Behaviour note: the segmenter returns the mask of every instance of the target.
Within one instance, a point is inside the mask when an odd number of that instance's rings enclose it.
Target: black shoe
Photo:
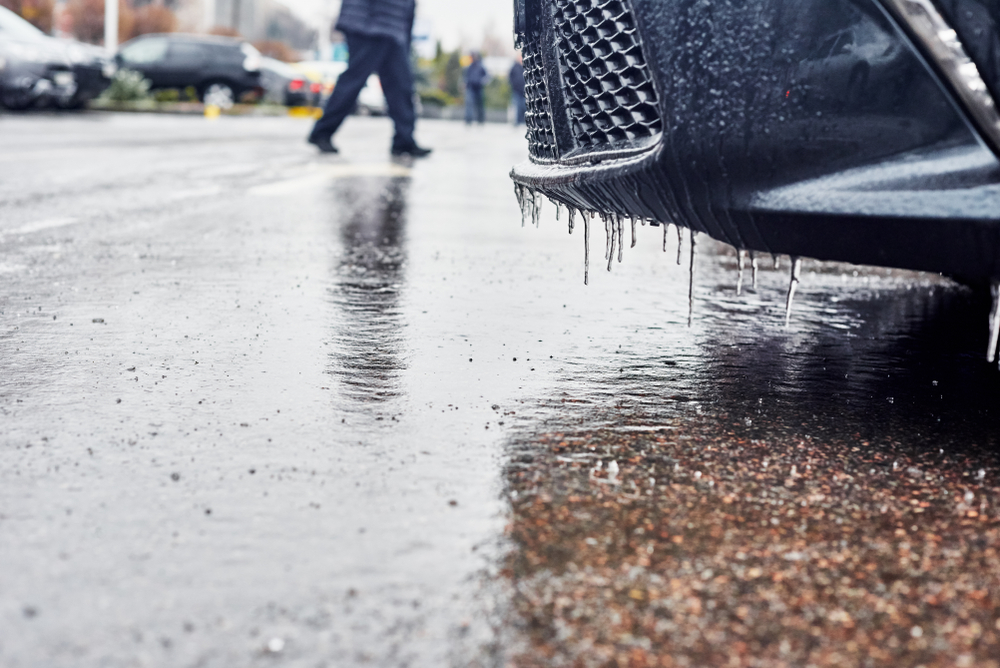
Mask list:
[[[432,151],[432,149],[421,147],[414,142],[411,143],[392,147],[391,152],[392,156],[398,156],[407,155],[416,158],[427,157]]]
[[[326,137],[310,134],[307,140],[307,142],[316,146],[321,153],[335,154],[340,152],[331,142],[332,137]]]

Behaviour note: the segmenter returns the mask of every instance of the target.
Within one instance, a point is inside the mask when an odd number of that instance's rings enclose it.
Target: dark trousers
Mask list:
[[[526,102],[525,96],[516,92],[512,93],[512,99],[515,111],[515,116],[514,125],[521,125],[525,124]]]
[[[394,147],[404,147],[414,143],[415,111],[413,101],[413,80],[407,50],[392,38],[351,33],[346,33],[349,52],[348,68],[341,74],[325,107],[324,114],[315,124],[311,134],[315,136],[332,136],[355,107],[357,98],[372,73],[378,74],[386,101],[389,115],[395,124]]]
[[[477,86],[467,85],[465,93],[465,120],[466,124],[471,124],[474,120],[482,125],[485,121],[484,95],[483,86]]]

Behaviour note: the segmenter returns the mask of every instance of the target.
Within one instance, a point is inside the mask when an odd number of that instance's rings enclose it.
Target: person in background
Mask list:
[[[431,150],[417,145],[413,136],[416,116],[413,99],[414,85],[409,59],[410,45],[415,9],[415,0],[343,0],[339,17],[335,27],[346,36],[348,47],[348,67],[339,78],[322,115],[315,124],[307,140],[324,153],[337,153],[338,149],[332,144],[332,137],[355,106],[357,98],[372,73],[378,74],[391,118],[395,126],[395,134],[391,148],[392,155],[427,156]]]
[[[526,100],[525,97],[525,84],[523,62],[521,53],[517,53],[515,57],[515,61],[509,73],[509,80],[515,112],[514,125],[521,125],[525,123]]]
[[[472,55],[473,61],[466,69],[464,74],[465,90],[465,124],[470,124],[475,120],[482,125],[485,121],[484,88],[488,80],[488,75],[483,65],[481,55],[475,51]]]

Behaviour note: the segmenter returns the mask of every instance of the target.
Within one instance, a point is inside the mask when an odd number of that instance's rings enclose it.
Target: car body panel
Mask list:
[[[533,159],[514,168],[515,182],[575,208],[684,226],[742,249],[943,272],[975,281],[1000,276],[1000,165],[941,76],[889,12],[876,0],[759,0],[684,3],[660,0],[524,0],[517,11],[527,72],[532,59],[539,61],[529,82],[529,117],[534,84],[536,116],[527,123]],[[601,126],[606,141],[587,144],[583,126]],[[643,120],[653,106],[657,122]],[[634,92],[654,99],[641,105]],[[939,206],[913,206],[931,200]]]

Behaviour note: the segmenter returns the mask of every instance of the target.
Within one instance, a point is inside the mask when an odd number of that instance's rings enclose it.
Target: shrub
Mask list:
[[[116,73],[103,96],[112,101],[118,102],[135,101],[145,99],[149,96],[150,82],[138,72],[126,69],[119,69]]]
[[[162,89],[154,92],[153,97],[156,102],[162,103],[177,102],[180,98],[180,92],[176,89]]]
[[[457,99],[440,89],[432,88],[419,90],[419,95],[421,102],[426,105],[434,105],[443,107],[457,104]]]
[[[509,82],[505,78],[493,77],[489,82],[484,89],[484,107],[491,109],[497,109],[506,110],[510,104],[511,96],[511,90]]]

